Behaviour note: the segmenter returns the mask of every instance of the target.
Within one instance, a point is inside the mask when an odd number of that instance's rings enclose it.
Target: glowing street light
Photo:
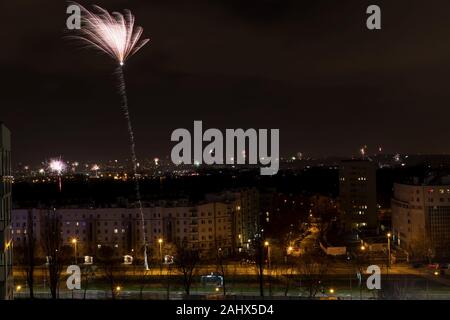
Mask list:
[[[332,288],[330,288],[329,291],[330,294],[334,294],[335,290]]]
[[[269,241],[265,241],[264,243],[264,247],[265,246],[267,247],[268,261],[268,269],[270,269],[271,265],[271,254],[270,245]]]
[[[77,264],[77,239],[75,238],[74,237],[71,241],[74,246],[74,252],[75,260],[75,264]]]
[[[160,238],[158,240],[159,245],[159,249],[160,261],[162,261],[162,246],[163,240],[164,239]]]

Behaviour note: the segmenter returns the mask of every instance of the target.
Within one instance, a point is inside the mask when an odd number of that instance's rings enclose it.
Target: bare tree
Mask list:
[[[260,292],[260,296],[263,297],[264,295],[264,277],[265,257],[265,251],[263,239],[260,237],[255,237],[254,244],[254,254],[256,266],[256,272],[258,280]]]
[[[328,269],[328,263],[325,257],[317,255],[306,254],[301,257],[299,262],[297,266],[299,274],[301,278],[302,287],[307,293],[309,298],[314,298],[319,291],[323,286],[324,278]]]
[[[364,299],[363,298],[363,274],[365,274],[367,268],[370,263],[369,254],[365,248],[364,251],[361,251],[353,254],[352,264],[354,269],[357,273],[359,281],[360,300]]]
[[[403,279],[395,280],[385,281],[383,285],[381,290],[377,290],[376,292],[378,295],[378,299],[387,300],[406,300],[414,297],[410,294],[416,290],[414,290],[415,283],[406,277],[402,278]]]
[[[217,267],[222,278],[222,283],[223,295],[226,296],[226,266],[224,262],[223,251],[221,248],[218,248],[216,256],[217,263]]]
[[[186,294],[190,296],[190,291],[192,283],[194,272],[199,262],[199,255],[198,250],[186,247],[188,246],[184,243],[178,247],[176,260],[177,266],[183,276],[183,284]]]
[[[33,221],[32,210],[30,209],[27,213],[27,227],[23,237],[20,245],[15,250],[15,256],[19,265],[23,268],[25,275],[26,282],[28,286],[29,290],[29,298],[32,299],[34,298],[34,272],[36,265],[36,238],[34,234],[34,226]]]
[[[47,266],[49,277],[49,285],[52,299],[57,299],[59,296],[59,286],[64,257],[64,253],[62,251],[62,235],[59,215],[57,213],[55,209],[49,211],[44,215],[42,233],[41,237],[42,241],[43,250],[47,258]]]
[[[107,282],[111,292],[111,297],[114,301],[119,293],[119,288],[118,288],[116,275],[118,264],[118,260],[115,256],[114,249],[108,246],[102,246],[98,251],[97,255],[97,259],[104,273],[104,276]]]
[[[284,272],[282,272],[281,277],[280,277],[284,285],[284,296],[287,296],[291,287],[295,270],[294,265],[292,262],[287,262],[283,269]]]
[[[422,261],[426,260],[430,264],[435,256],[435,252],[433,244],[429,237],[422,236],[422,237],[412,241],[411,246],[410,244],[409,252],[411,255],[411,259],[417,261]]]
[[[88,265],[86,265],[83,270],[82,274],[83,278],[83,287],[84,285],[83,299],[86,299],[87,292],[90,282],[95,278],[95,274],[96,266]]]

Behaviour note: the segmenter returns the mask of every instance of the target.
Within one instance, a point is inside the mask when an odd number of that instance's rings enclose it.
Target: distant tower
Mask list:
[[[342,218],[346,231],[359,228],[376,228],[378,223],[377,214],[376,189],[376,165],[372,161],[361,159],[363,160],[345,160],[341,162],[339,176],[340,181],[339,188]]]
[[[1,122],[0,124],[0,191],[0,248],[3,248],[0,251],[0,300],[8,300],[13,299],[13,283],[12,260],[11,218],[11,183],[12,185],[11,162],[10,132]]]

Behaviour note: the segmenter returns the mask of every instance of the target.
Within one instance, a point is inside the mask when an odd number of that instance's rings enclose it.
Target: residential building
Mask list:
[[[13,298],[13,283],[12,260],[12,251],[11,228],[11,187],[12,183],[11,168],[11,135],[9,130],[0,122],[0,203],[0,248],[2,249],[0,252],[0,300],[6,299],[8,300]]]
[[[150,206],[143,207],[144,223],[143,227],[140,211],[136,208],[62,208],[56,210],[59,217],[63,239],[63,245],[72,246],[72,240],[76,239],[77,250],[80,256],[84,255],[95,256],[98,249],[102,246],[109,246],[116,249],[117,255],[130,255],[139,256],[144,244],[144,231],[147,245],[154,248],[154,252],[159,252],[159,239],[166,245],[173,244],[199,250],[202,256],[214,256],[219,248],[226,254],[232,254],[241,247],[251,227],[242,224],[254,220],[250,216],[259,213],[247,205],[253,205],[256,201],[249,199],[257,194],[244,190],[216,195],[210,195],[206,201],[191,205],[187,200],[169,201],[160,201]],[[13,213],[13,237],[15,243],[20,244],[29,221],[28,214],[28,209],[15,209]],[[32,209],[32,214],[36,237],[39,243],[48,209]]]
[[[357,160],[345,160],[341,162],[339,173],[339,186],[341,217],[344,227],[347,231],[364,227],[366,229],[373,229],[377,227],[377,212],[376,189],[376,164],[370,160],[362,159]]]
[[[392,232],[395,243],[408,251],[412,257],[422,258],[426,257],[430,259],[435,258],[446,258],[450,257],[450,176],[429,180],[422,183],[402,184],[394,184],[394,194],[392,200]]]

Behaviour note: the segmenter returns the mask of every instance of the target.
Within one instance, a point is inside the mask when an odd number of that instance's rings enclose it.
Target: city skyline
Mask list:
[[[298,151],[313,157],[352,155],[360,146],[368,145],[372,151],[381,145],[386,153],[449,153],[448,134],[445,128],[449,110],[444,106],[449,97],[446,88],[446,66],[450,66],[450,58],[447,42],[450,26],[444,13],[450,4],[441,1],[441,6],[429,6],[418,1],[409,1],[407,13],[400,2],[383,4],[383,30],[369,31],[365,26],[367,1],[339,4],[329,1],[311,4],[299,4],[286,0],[260,2],[250,1],[247,6],[233,1],[199,2],[186,6],[179,1],[169,4],[139,1],[98,1],[108,9],[132,8],[151,40],[151,44],[126,66],[133,109],[131,116],[135,124],[138,158],[148,158],[171,153],[170,133],[177,128],[189,127],[194,120],[203,120],[208,127],[225,128],[280,128],[280,155],[295,155]],[[11,13],[4,18],[6,25],[14,25],[14,33],[4,35],[10,49],[0,52],[0,63],[7,79],[0,102],[7,107],[0,109],[0,118],[13,131],[14,163],[44,159],[51,154],[87,161],[93,159],[103,160],[127,157],[126,127],[122,121],[110,61],[87,52],[74,50],[74,46],[65,39],[66,3],[48,5],[43,19],[39,21],[38,38],[33,24],[16,24],[17,15],[30,22],[40,7],[32,1],[4,3],[5,9]],[[427,121],[424,113],[433,115],[433,121]]]

